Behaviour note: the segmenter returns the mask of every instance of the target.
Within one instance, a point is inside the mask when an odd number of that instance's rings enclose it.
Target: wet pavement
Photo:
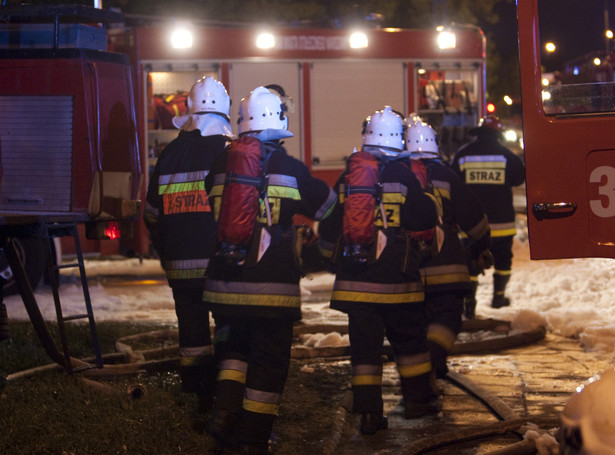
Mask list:
[[[519,443],[528,429],[534,431],[550,444],[556,444],[554,437],[559,426],[559,416],[568,399],[578,386],[594,375],[614,366],[611,358],[593,353],[584,352],[578,341],[547,333],[544,338],[530,345],[484,354],[466,354],[452,356],[449,361],[451,379],[438,381],[443,393],[443,408],[439,415],[406,421],[400,404],[399,385],[393,362],[386,363],[383,383],[385,407],[390,427],[372,436],[364,436],[358,433],[359,417],[346,411],[348,403],[340,403],[337,425],[325,445],[324,453],[345,455],[378,454],[455,454],[536,453],[533,443]],[[474,388],[474,392],[469,392],[467,386]]]

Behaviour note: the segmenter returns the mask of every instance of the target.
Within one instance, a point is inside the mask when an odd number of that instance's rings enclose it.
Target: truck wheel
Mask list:
[[[37,238],[22,238],[20,239],[14,239],[15,245],[23,265],[30,284],[33,290],[40,284],[46,267],[46,247],[45,242]],[[0,272],[9,277],[2,290],[4,296],[17,294],[18,290],[14,279],[11,273],[3,273],[3,271],[9,267],[4,252],[0,249]]]

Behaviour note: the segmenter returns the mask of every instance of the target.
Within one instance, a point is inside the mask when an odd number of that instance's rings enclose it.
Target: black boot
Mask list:
[[[405,419],[413,419],[431,415],[438,414],[442,408],[442,399],[437,386],[434,371],[411,378],[401,378],[402,393],[404,398]]]
[[[496,271],[493,276],[494,281],[493,288],[493,299],[491,305],[492,308],[501,308],[510,305],[510,301],[505,295],[505,291],[510,278],[509,270],[507,274],[503,274]]]
[[[215,409],[212,417],[207,426],[205,431],[224,447],[237,447],[235,432],[239,419],[239,415],[230,411],[221,409]]]
[[[388,427],[388,422],[387,418],[383,416],[382,412],[378,413],[374,412],[364,412],[361,417],[360,430],[360,434],[372,435],[376,433],[377,431],[387,429]]]

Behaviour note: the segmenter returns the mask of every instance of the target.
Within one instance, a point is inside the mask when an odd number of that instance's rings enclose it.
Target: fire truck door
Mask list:
[[[530,252],[532,259],[541,259],[583,257],[615,257],[615,115],[615,81],[604,82],[591,77],[569,79],[562,73],[558,79],[551,79],[547,86],[543,82],[547,75],[541,70],[541,50],[537,39],[540,35],[538,11],[535,1],[518,1],[519,40],[526,175],[526,182]]]

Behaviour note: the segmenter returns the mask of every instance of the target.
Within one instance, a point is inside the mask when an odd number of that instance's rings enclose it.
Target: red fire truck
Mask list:
[[[286,142],[289,153],[305,162],[317,176],[333,183],[354,147],[360,145],[362,122],[374,111],[388,105],[402,113],[417,112],[440,131],[444,153],[451,154],[466,140],[466,133],[485,112],[485,38],[479,27],[459,25],[447,30],[368,29],[360,31],[325,29],[245,27],[146,21],[141,18],[134,25],[127,21],[81,17],[87,24],[72,24],[75,34],[87,35],[88,45],[101,40],[102,33],[109,51],[105,60],[89,61],[91,50],[79,50],[79,61],[56,58],[69,51],[62,42],[53,52],[56,62],[43,72],[36,68],[42,61],[38,56],[43,51],[36,35],[26,38],[26,27],[35,32],[41,26],[8,24],[9,30],[4,31],[6,50],[0,62],[3,71],[10,70],[11,83],[2,85],[0,95],[15,103],[8,108],[28,110],[22,102],[25,96],[41,105],[35,96],[52,95],[48,102],[56,104],[62,94],[75,125],[70,136],[73,147],[87,147],[87,153],[59,158],[67,168],[62,175],[72,172],[72,187],[64,192],[64,207],[72,212],[78,211],[86,218],[103,214],[103,202],[112,197],[119,201],[145,198],[149,172],[160,150],[178,134],[168,120],[184,109],[185,93],[197,79],[207,75],[222,80],[232,99],[231,117],[235,120],[240,99],[257,86],[275,83],[282,86],[291,99],[290,128],[296,136]],[[82,238],[83,250],[146,256],[151,254],[147,232],[141,220],[134,222],[132,240],[109,240],[93,243]],[[39,179],[42,189],[36,192],[14,180],[19,174],[5,170],[5,174],[16,175],[5,181],[5,188],[28,188],[25,195],[7,195],[16,209],[37,213],[48,200],[41,192],[68,180],[57,176],[58,183]],[[121,104],[127,109],[118,115],[109,115],[115,106],[113,98],[100,92],[112,83],[121,86],[109,92],[135,98],[136,116],[133,120],[128,101]],[[116,61],[129,57],[130,67],[122,75],[106,79],[104,75],[112,55]],[[54,113],[61,105],[47,108],[48,117],[36,121],[56,130],[61,117]],[[180,26],[192,36],[191,45],[172,43],[173,32]],[[139,158],[130,151],[111,155],[118,145],[135,147],[140,146]],[[44,14],[39,6],[21,10],[21,18]],[[99,22],[114,23],[106,35],[103,28],[90,25]],[[27,84],[23,81],[24,66],[34,74]],[[127,118],[127,125],[112,125],[118,118]],[[77,14],[65,14],[64,19],[76,22]],[[446,43],[438,42],[441,36],[448,37]],[[119,137],[111,137],[118,130],[123,131]],[[129,84],[131,72],[137,76]],[[132,193],[138,184],[139,195]],[[10,152],[4,151],[3,162]],[[6,133],[0,139],[7,142]]]
[[[69,226],[94,239],[114,238],[122,228],[130,229],[133,221],[140,215],[141,161],[137,131],[133,70],[126,55],[107,52],[106,25],[123,19],[120,14],[82,6],[31,6],[3,9],[0,30],[0,238],[8,256],[13,252],[21,258],[33,288],[38,283],[47,260],[46,245],[48,240],[69,237],[52,231],[60,226],[68,232]],[[96,241],[96,248],[104,248],[104,241]]]
[[[595,65],[595,69],[588,71],[578,62],[571,61],[569,74],[563,74],[549,85],[542,68],[549,57],[542,52],[546,33],[544,23],[554,24],[544,15],[556,16],[562,28],[580,21],[590,4],[569,2],[578,8],[571,18],[563,17],[564,11],[542,0],[517,0],[525,157],[527,180],[526,184],[530,249],[532,259],[570,258],[579,257],[615,257],[615,230],[613,226],[615,215],[615,84],[612,68],[603,61],[612,58],[610,38],[606,38],[606,53],[602,53],[602,59],[589,62],[583,58],[583,65]],[[594,24],[585,26],[587,37],[575,36],[575,40],[582,42],[597,30],[608,29],[608,23],[604,24],[602,15],[598,13]]]
[[[167,120],[183,108],[183,96],[196,80],[206,75],[213,76],[224,83],[232,99],[231,118],[236,120],[239,101],[257,86],[274,83],[282,86],[291,99],[290,128],[295,137],[286,141],[289,153],[305,162],[316,176],[333,183],[343,168],[346,158],[361,142],[361,128],[366,116],[387,105],[404,114],[416,111],[440,131],[443,153],[452,154],[466,139],[467,130],[475,125],[484,113],[485,99],[485,39],[481,30],[473,26],[457,26],[441,32],[434,30],[368,29],[360,32],[356,30],[290,28],[227,27],[167,22],[158,24],[131,26],[110,35],[110,48],[129,55],[136,73],[137,121],[145,176],[161,148],[178,134]],[[141,254],[148,254],[148,241],[143,225],[136,229],[138,244],[133,247]],[[172,43],[173,32],[192,38],[188,44]],[[441,36],[449,38],[447,42],[437,41]]]

